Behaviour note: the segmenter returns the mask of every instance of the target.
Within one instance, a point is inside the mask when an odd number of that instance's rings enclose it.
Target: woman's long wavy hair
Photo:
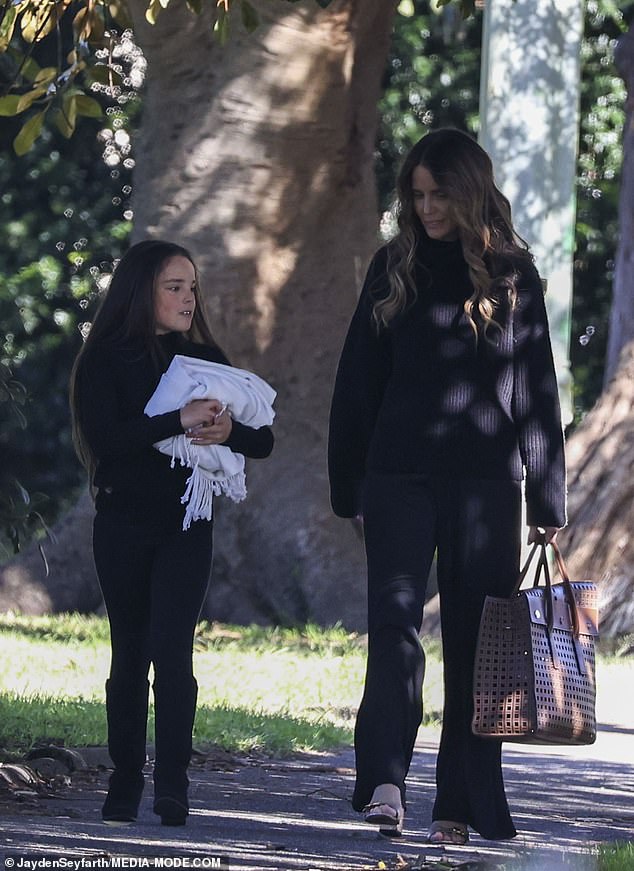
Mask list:
[[[423,166],[429,171],[435,182],[447,195],[474,290],[463,306],[477,340],[479,323],[482,335],[486,338],[491,329],[500,328],[495,320],[496,304],[501,291],[506,293],[512,306],[516,297],[514,260],[525,258],[532,261],[527,245],[513,229],[509,202],[495,185],[491,160],[488,155],[471,136],[456,129],[443,128],[427,134],[412,148],[406,157],[397,180],[397,210],[398,232],[389,245],[388,268],[389,293],[374,303],[373,316],[378,329],[384,327],[417,297],[414,269],[417,244],[424,231],[414,207],[412,175],[416,167]]]
[[[84,435],[79,384],[86,359],[93,349],[105,343],[124,349],[145,348],[160,372],[162,354],[157,337],[154,304],[156,280],[166,262],[176,256],[187,258],[194,268],[196,285],[196,305],[190,330],[184,334],[192,341],[218,348],[209,327],[199,291],[198,271],[190,253],[183,247],[174,243],[157,240],[146,240],[131,246],[116,266],[108,288],[100,303],[89,331],[73,365],[70,381],[70,401],[74,447],[92,482],[95,466],[95,459]]]

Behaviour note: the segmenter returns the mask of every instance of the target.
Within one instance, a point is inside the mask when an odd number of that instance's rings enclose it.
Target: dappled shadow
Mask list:
[[[100,823],[99,812],[106,790],[106,773],[95,783],[71,792],[47,806],[55,818],[0,817],[0,834],[5,836],[4,843],[19,845],[21,851],[43,854],[68,853],[78,856],[102,852],[140,856],[223,856],[232,869],[357,869],[395,860],[397,853],[412,862],[423,850],[429,859],[502,859],[521,855],[534,861],[532,867],[549,867],[534,863],[537,856],[556,858],[564,851],[586,856],[594,843],[631,839],[632,824],[631,807],[634,767],[623,764],[609,764],[588,756],[568,760],[538,748],[535,754],[507,748],[504,754],[508,794],[519,836],[511,842],[487,842],[473,835],[470,847],[442,849],[425,843],[434,795],[435,744],[418,744],[408,782],[408,806],[405,836],[396,842],[382,839],[351,810],[354,756],[350,749],[334,754],[304,754],[288,760],[236,757],[230,766],[200,759],[190,769],[192,812],[186,828],[177,831],[161,828],[151,810],[151,786],[146,789],[138,824],[125,831],[125,841]]]

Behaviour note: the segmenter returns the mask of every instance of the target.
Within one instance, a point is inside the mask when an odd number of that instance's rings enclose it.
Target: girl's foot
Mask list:
[[[393,837],[402,835],[404,811],[401,801],[401,794],[399,788],[393,784],[381,784],[375,788],[370,803],[363,808],[364,821],[369,824],[379,826],[379,832],[383,835]]]
[[[165,826],[185,826],[188,813],[188,809],[187,804],[180,799],[173,796],[163,796],[155,799],[153,809],[155,814],[160,815],[161,819],[161,824]]]
[[[108,793],[102,808],[102,819],[105,824],[113,826],[124,826],[129,825],[136,821],[138,810],[144,787],[144,777],[142,772],[128,772],[116,768],[110,778]]]
[[[469,835],[467,825],[463,823],[453,821],[437,820],[432,822],[429,833],[428,841],[433,844],[443,844],[461,846],[467,844],[469,840]]]

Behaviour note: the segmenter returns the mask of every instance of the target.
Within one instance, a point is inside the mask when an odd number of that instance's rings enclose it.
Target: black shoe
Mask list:
[[[102,808],[102,819],[107,825],[120,826],[128,825],[136,821],[140,802],[144,787],[144,775],[140,772],[126,772],[116,769],[110,777],[108,793]]]
[[[178,798],[170,795],[165,795],[155,799],[154,806],[154,813],[161,817],[161,824],[165,826],[184,826],[189,812],[187,804]]]
[[[166,765],[159,762],[154,768],[154,813],[160,816],[162,825],[171,826],[180,826],[185,825],[187,816],[189,812],[188,795],[189,782],[186,767],[178,765]]]

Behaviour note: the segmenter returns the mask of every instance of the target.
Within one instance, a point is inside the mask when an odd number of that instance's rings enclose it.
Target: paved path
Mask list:
[[[423,854],[429,861],[445,858],[452,864],[474,860],[472,869],[496,866],[513,855],[526,857],[523,867],[541,871],[592,869],[588,848],[597,842],[634,841],[634,729],[621,726],[602,727],[595,745],[581,749],[506,747],[505,770],[509,799],[520,835],[512,842],[491,843],[473,836],[469,847],[445,849],[425,844],[433,797],[433,776],[436,747],[427,732],[418,743],[408,783],[409,804],[405,836],[398,841],[381,838],[350,810],[353,757],[351,749],[331,754],[303,756],[284,761],[260,761],[223,755],[197,759],[191,770],[191,814],[186,828],[163,828],[151,811],[151,790],[148,785],[137,825],[120,830],[103,826],[99,813],[107,782],[107,771],[91,769],[74,775],[72,786],[36,803],[3,803],[0,809],[0,858],[16,855],[16,871],[22,871],[19,860],[31,854],[71,858],[108,856],[136,858],[137,862],[123,867],[145,867],[140,857],[170,857],[173,867],[192,867],[291,871],[298,869],[361,871],[381,867],[396,868],[399,854],[408,868],[421,867]]]

